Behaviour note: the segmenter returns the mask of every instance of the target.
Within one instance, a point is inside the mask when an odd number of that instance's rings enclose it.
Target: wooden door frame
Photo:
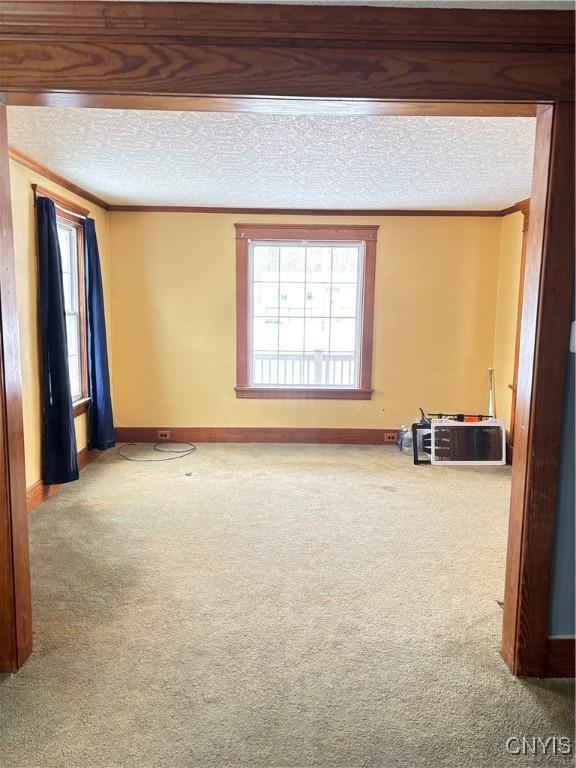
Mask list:
[[[563,393],[574,273],[573,139],[574,61],[572,11],[509,11],[327,6],[227,5],[49,0],[21,2],[0,2],[0,101],[10,105],[60,105],[125,108],[337,114],[537,115],[537,137],[521,328],[512,491],[504,607],[502,655],[514,675],[543,675],[549,670],[547,628]],[[0,450],[10,474],[0,482],[0,527],[15,566],[0,575],[0,623],[9,622],[12,637],[28,638],[30,622],[30,600],[25,585],[28,566],[21,549],[28,536],[20,510],[24,497],[20,394],[13,350],[4,356],[4,380],[0,397],[13,429],[0,431]],[[3,213],[2,269],[7,281],[1,292],[2,345],[5,350],[17,322],[13,293],[5,301],[14,277],[9,188],[5,183],[0,193],[0,209]],[[31,648],[27,638],[18,654],[1,634],[0,669],[17,669]],[[7,140],[0,123],[0,169],[7,167]]]
[[[509,384],[512,394],[511,400],[510,419],[507,448],[507,457],[508,463],[512,464],[513,458],[516,401],[521,331],[521,327],[524,287],[524,281],[529,221],[530,198],[518,203],[510,213],[517,212],[521,212],[523,217],[521,252],[519,273],[517,314],[513,371],[513,382]]]
[[[0,671],[14,671],[22,665],[32,650],[31,596],[26,497],[22,403],[22,393],[13,237],[6,115],[6,106],[0,101],[0,504]]]

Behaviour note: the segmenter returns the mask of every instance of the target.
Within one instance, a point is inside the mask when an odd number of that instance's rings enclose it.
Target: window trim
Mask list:
[[[86,412],[90,403],[88,377],[87,352],[87,328],[86,305],[84,249],[84,238],[83,219],[79,216],[66,210],[57,209],[55,218],[73,226],[76,234],[77,275],[79,327],[79,339],[81,394],[72,400],[74,417]]]
[[[252,399],[300,399],[369,400],[372,396],[372,369],[375,271],[378,225],[313,225],[235,224],[236,236],[236,316],[237,334],[236,397]],[[312,242],[324,242],[359,241],[364,244],[364,269],[362,285],[362,306],[360,338],[359,386],[346,388],[294,387],[256,387],[249,384],[249,244],[255,240],[307,243]]]
[[[50,191],[33,184],[34,197],[48,197],[56,207],[56,220],[61,220],[74,227],[76,234],[78,285],[78,300],[79,322],[81,394],[81,395],[72,400],[74,418],[88,411],[91,401],[89,394],[87,332],[87,321],[85,279],[84,246],[84,230],[83,223],[90,211]]]

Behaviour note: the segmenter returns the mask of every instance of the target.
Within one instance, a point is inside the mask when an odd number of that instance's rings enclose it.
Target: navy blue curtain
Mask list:
[[[111,402],[103,294],[99,254],[94,220],[86,219],[84,225],[86,290],[87,310],[88,362],[89,387],[91,400],[89,425],[88,448],[93,449],[105,450],[115,445],[112,407]]]
[[[39,299],[42,358],[41,383],[42,405],[42,479],[46,485],[65,483],[78,479],[79,475],[72,403],[69,378],[66,324],[60,250],[58,238],[55,207],[53,201],[39,196],[36,201],[39,268]]]

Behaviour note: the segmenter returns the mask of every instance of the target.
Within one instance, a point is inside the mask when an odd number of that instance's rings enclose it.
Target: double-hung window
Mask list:
[[[62,203],[56,208],[57,220],[57,231],[61,257],[62,276],[67,342],[68,365],[71,395],[75,416],[87,409],[89,395],[88,390],[86,320],[86,303],[84,273],[84,245],[82,217],[71,211],[65,210]]]
[[[371,370],[375,259],[377,227],[236,225],[237,247],[237,381],[236,392],[238,397],[368,399],[371,395]]]

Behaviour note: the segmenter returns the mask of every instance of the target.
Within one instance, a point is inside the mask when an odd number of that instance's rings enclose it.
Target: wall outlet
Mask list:
[[[396,444],[397,442],[398,436],[397,438],[397,433],[393,431],[388,431],[384,433],[384,443],[389,443]]]
[[[169,440],[171,434],[169,430],[160,430],[157,432],[157,436],[158,440]]]

